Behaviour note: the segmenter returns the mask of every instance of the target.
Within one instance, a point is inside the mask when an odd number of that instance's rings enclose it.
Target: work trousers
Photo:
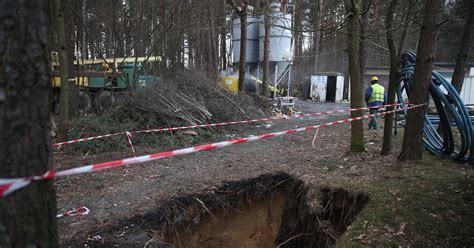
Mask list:
[[[372,116],[369,123],[369,128],[373,128],[376,129],[377,127],[377,116]],[[377,114],[379,109],[380,108],[371,108],[370,111],[371,116],[373,114]]]

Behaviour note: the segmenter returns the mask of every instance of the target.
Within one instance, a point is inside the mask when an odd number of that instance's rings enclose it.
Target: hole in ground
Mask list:
[[[104,236],[117,237],[116,234],[122,232],[123,227],[135,223],[138,229],[119,239],[109,239],[105,244],[102,240],[101,245],[126,245],[139,244],[143,246],[147,240],[147,247],[307,247],[329,247],[335,244],[338,237],[344,233],[369,200],[368,195],[361,193],[353,193],[341,188],[320,188],[307,185],[300,180],[285,173],[263,175],[255,178],[239,181],[226,182],[221,186],[213,189],[213,193],[187,195],[169,200],[155,211],[144,215],[121,221],[114,227],[107,228],[108,233],[100,232]],[[140,240],[134,239],[145,233],[149,234]],[[88,242],[87,245],[93,247],[99,244]]]
[[[329,247],[333,245],[338,237],[343,233],[369,200],[365,194],[352,194],[342,188],[322,188],[316,189],[304,185],[302,181],[287,174],[279,174],[277,175],[265,175],[244,181],[228,183],[216,190],[214,195],[210,198],[204,197],[205,201],[198,198],[193,199],[199,204],[194,203],[180,208],[195,208],[189,211],[191,219],[168,227],[163,236],[165,241],[180,247],[310,247]]]

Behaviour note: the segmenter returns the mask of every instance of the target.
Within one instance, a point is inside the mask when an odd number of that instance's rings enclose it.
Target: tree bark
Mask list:
[[[218,73],[218,58],[216,37],[215,26],[215,18],[214,14],[216,10],[213,7],[213,2],[209,0],[209,6],[208,11],[209,9],[208,18],[208,26],[209,28],[208,33],[209,55],[209,76],[212,78],[216,78]]]
[[[401,67],[400,58],[401,54],[404,48],[408,29],[411,22],[415,1],[416,0],[409,0],[407,11],[409,12],[405,21],[405,25],[403,27],[402,33],[397,49],[395,40],[394,19],[395,10],[399,0],[392,0],[389,5],[386,20],[386,36],[390,57],[390,72],[387,96],[387,104],[393,104],[396,100],[396,85],[400,78],[400,65]],[[392,148],[392,143],[394,120],[394,114],[391,113],[384,116],[384,132],[381,155],[389,155]],[[395,107],[387,107],[387,111],[391,111]]]
[[[360,47],[359,52],[359,59],[360,73],[362,85],[364,85],[365,78],[365,71],[367,60],[366,33],[368,33],[369,29],[369,12],[370,4],[369,0],[361,0],[361,8],[362,12],[360,15],[359,47]]]
[[[240,53],[239,73],[238,86],[238,91],[243,93],[244,89],[245,74],[246,64],[246,57],[247,41],[246,43],[247,37],[247,17],[246,12],[247,4],[246,0],[244,6],[242,13],[239,14],[241,23],[241,32]]]
[[[451,83],[456,89],[460,93],[462,89],[469,55],[473,45],[472,44],[474,40],[474,3],[467,1],[464,3],[469,7],[469,12],[464,31],[463,37],[459,51],[457,56],[455,69],[454,72]]]
[[[302,40],[303,33],[301,32],[302,26],[303,13],[304,11],[303,4],[302,0],[295,0],[294,2],[295,6],[294,23],[294,29],[293,34],[294,32],[294,54],[296,58],[298,58],[302,55],[303,47],[303,38]]]
[[[67,134],[68,130],[69,122],[69,114],[70,106],[69,108],[70,85],[68,79],[69,75],[68,60],[66,45],[65,30],[64,15],[61,6],[60,0],[53,0],[52,4],[54,16],[54,22],[57,36],[59,61],[60,78],[61,82],[60,101],[60,110],[58,127],[57,134],[57,139],[60,141],[66,141],[68,138]]]
[[[360,2],[357,0],[345,0],[345,6],[348,17],[348,28],[347,43],[348,47],[349,69],[351,89],[350,87],[351,95],[351,108],[358,108],[362,107],[363,101],[362,85],[361,80],[359,60],[360,53],[359,48],[359,30],[360,26],[359,22],[360,8]],[[360,152],[365,151],[363,123],[362,121],[351,122],[351,138],[350,149],[354,152]],[[362,116],[362,111],[351,111],[351,118]]]
[[[313,72],[317,72],[318,66],[319,51],[320,45],[319,47],[320,41],[320,31],[319,31],[321,24],[320,16],[321,16],[323,0],[315,0],[313,3],[312,13],[313,29],[314,29],[313,36],[312,44],[313,66]]]
[[[69,116],[77,116],[78,89],[73,81],[68,81],[74,79],[76,75],[75,74],[74,60],[75,54],[74,55],[75,39],[75,34],[76,21],[75,14],[73,10],[73,0],[61,0],[61,11],[63,15],[65,27],[69,27],[64,29],[66,42],[65,41],[67,55],[68,79],[67,84],[68,82],[69,93],[68,102],[69,112]]]
[[[222,70],[226,70],[227,66],[227,54],[226,39],[227,35],[226,22],[226,15],[225,6],[226,8],[225,0],[223,0],[222,3],[221,9],[220,24],[221,25],[220,30],[221,31],[220,38],[221,38],[220,45],[221,66]]]
[[[270,81],[269,83],[270,78],[269,69],[269,56],[270,34],[270,30],[271,32],[270,25],[269,13],[270,11],[270,0],[265,0],[264,13],[264,27],[265,31],[264,38],[264,47],[263,64],[262,95],[268,98],[269,94],[269,87]]]
[[[30,1],[3,0],[0,5],[0,83],[0,178],[19,178],[42,174],[51,168],[50,111],[50,94],[51,90],[50,67],[50,54],[48,48],[47,18],[48,0]],[[0,200],[0,247],[58,247],[58,238],[56,218],[56,200],[53,182],[49,181],[33,182],[27,187]]]
[[[389,50],[390,58],[390,72],[388,88],[387,96],[388,100],[386,104],[391,104],[395,102],[395,92],[396,84],[400,77],[400,62],[399,55],[396,49],[394,33],[393,26],[394,19],[394,15],[398,0],[392,0],[389,5],[387,14],[386,19],[386,37]],[[384,120],[384,134],[381,155],[389,155],[392,148],[392,137],[394,114],[386,114]],[[393,110],[393,107],[388,107],[387,109],[388,111]]]
[[[421,30],[418,46],[416,63],[411,92],[411,103],[415,104],[428,103],[428,89],[434,63],[436,43],[436,39],[439,31],[438,18],[442,10],[443,0],[425,0],[423,23]],[[402,150],[399,159],[400,161],[413,160],[418,160],[422,158],[422,130],[424,117],[427,107],[425,106],[408,110],[407,124],[405,129]]]

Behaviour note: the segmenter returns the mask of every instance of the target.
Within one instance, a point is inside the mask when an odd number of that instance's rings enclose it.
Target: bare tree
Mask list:
[[[41,174],[51,169],[50,112],[50,92],[51,88],[50,73],[50,54],[48,50],[47,16],[48,1],[30,1],[4,0],[0,3],[0,59],[0,114],[0,178],[18,178]],[[56,197],[52,181],[40,181],[33,184],[0,200],[0,247],[58,247],[58,236],[56,218]]]
[[[385,22],[386,26],[386,37],[390,55],[390,72],[387,96],[387,104],[393,104],[395,101],[396,85],[400,78],[400,56],[404,49],[409,27],[412,22],[415,4],[415,0],[409,0],[407,6],[403,10],[407,14],[401,16],[406,16],[405,20],[399,20],[404,22],[403,25],[400,39],[398,41],[398,48],[395,36],[396,30],[394,23],[394,15],[396,11],[399,0],[392,0],[389,4]],[[384,120],[384,134],[381,155],[387,155],[390,153],[392,146],[392,139],[394,115],[393,113],[385,115]],[[387,111],[393,110],[393,107],[388,107]]]
[[[464,32],[459,51],[457,56],[455,69],[454,72],[451,83],[456,89],[460,93],[462,89],[464,78],[466,72],[467,62],[469,55],[473,45],[474,37],[474,3],[471,1],[465,1],[464,3],[467,7],[469,12],[465,27]]]
[[[312,11],[311,9],[312,14],[313,30],[314,28],[313,35],[312,44],[313,68],[314,72],[316,72],[318,67],[318,62],[320,45],[320,34],[319,30],[321,25],[321,15],[323,4],[323,0],[316,0],[312,2]]]
[[[263,96],[268,97],[269,93],[269,88],[268,90],[269,84],[269,56],[270,34],[271,31],[270,26],[270,20],[269,16],[270,8],[270,0],[265,0],[264,5],[264,27],[265,31],[264,40],[264,45],[263,66],[263,73],[262,94]]]
[[[359,48],[359,30],[360,26],[359,22],[360,8],[360,4],[359,0],[344,0],[348,22],[347,27],[348,32],[347,37],[349,64],[349,69],[351,85],[351,108],[357,108],[362,107],[363,101],[362,83],[361,80],[359,60],[360,53]],[[351,142],[350,147],[352,152],[360,152],[365,150],[364,139],[364,133],[363,124],[360,120],[356,122],[351,122]],[[351,111],[351,117],[354,118],[362,116],[362,111]]]
[[[295,0],[294,3],[295,7],[294,16],[294,26],[293,24],[294,30],[293,34],[294,40],[294,54],[297,58],[301,56],[303,52],[303,33],[299,30],[302,30],[303,22],[303,17],[304,9],[303,0]]]
[[[68,80],[69,76],[68,63],[68,58],[67,54],[65,32],[64,15],[61,6],[60,0],[52,0],[55,28],[57,36],[59,60],[59,66],[61,86],[60,99],[60,111],[58,127],[57,134],[57,139],[60,141],[66,141],[68,137],[67,135],[69,123],[69,108],[70,85]]]
[[[226,22],[226,5],[225,0],[222,0],[221,6],[220,7],[221,11],[220,16],[220,26],[221,24],[220,31],[221,31],[220,36],[221,40],[220,41],[220,51],[221,63],[221,67],[224,71],[227,67],[227,58],[226,49],[227,51],[226,44],[227,33]]]
[[[239,74],[238,85],[238,90],[243,93],[244,89],[245,71],[246,63],[247,35],[247,16],[248,0],[243,0],[239,6],[232,0],[227,0],[228,4],[234,9],[235,13],[239,16],[240,20],[241,27],[241,31],[240,54]]]
[[[366,35],[367,36],[370,26],[369,19],[369,15],[370,7],[371,5],[369,0],[361,0],[360,6],[361,10],[359,21],[360,25],[359,44],[359,61],[361,81],[362,85],[364,85],[364,78],[366,69],[367,61],[367,39]]]
[[[412,99],[411,104],[422,104],[428,101],[428,94],[429,84],[434,64],[435,55],[436,41],[439,29],[438,19],[442,10],[444,0],[425,0],[424,14],[417,52],[416,65],[410,94]],[[422,135],[423,121],[427,106],[416,108],[408,110],[407,123],[404,134],[402,149],[399,160],[403,161],[408,160],[418,160],[422,158]]]

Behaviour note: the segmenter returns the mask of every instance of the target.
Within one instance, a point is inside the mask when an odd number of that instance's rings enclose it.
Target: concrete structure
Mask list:
[[[460,95],[465,105],[474,105],[474,76],[470,76],[470,74],[468,74],[464,79],[463,86]],[[450,82],[451,82],[451,78],[445,78]]]
[[[343,102],[344,82],[344,77],[342,74],[330,73],[320,73],[318,74],[312,74],[311,79],[309,97],[310,99],[321,102]]]

